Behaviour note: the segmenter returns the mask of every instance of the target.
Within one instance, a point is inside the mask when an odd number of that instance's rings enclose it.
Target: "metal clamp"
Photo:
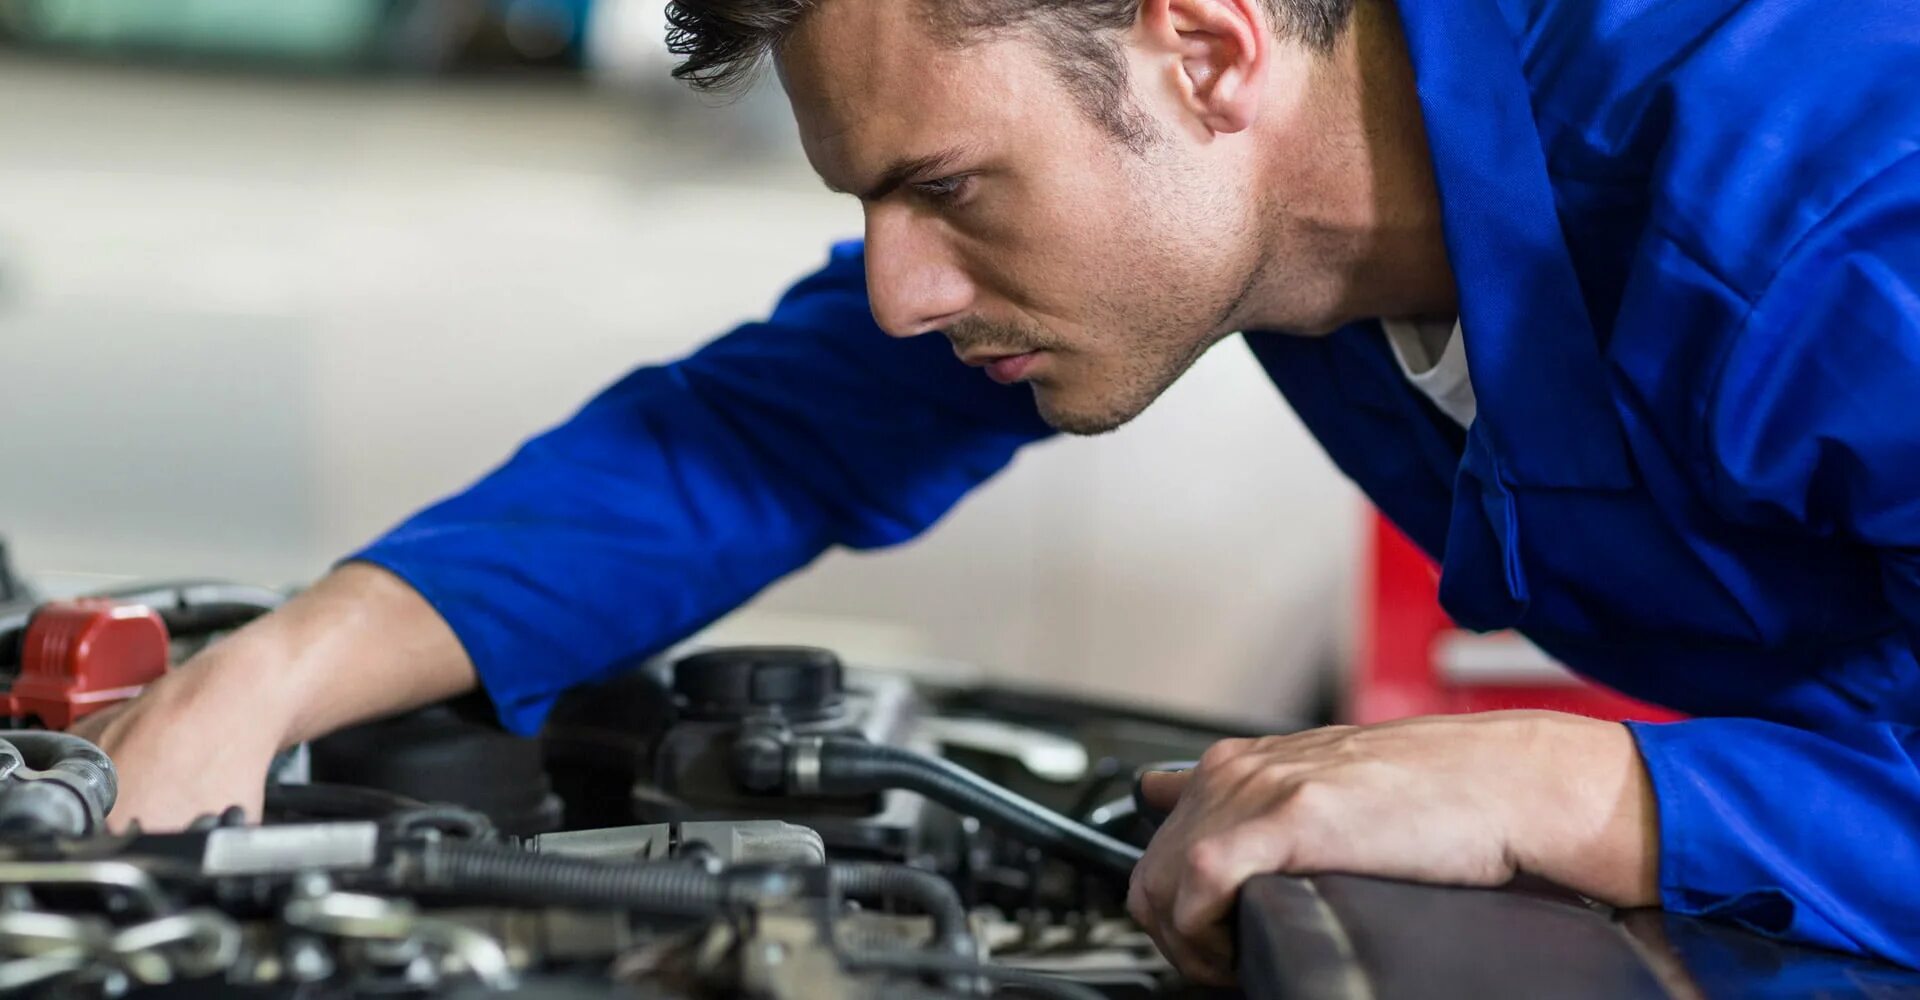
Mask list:
[[[801,737],[793,740],[791,746],[790,766],[791,790],[795,795],[810,796],[820,794],[821,759],[824,740],[819,737]]]

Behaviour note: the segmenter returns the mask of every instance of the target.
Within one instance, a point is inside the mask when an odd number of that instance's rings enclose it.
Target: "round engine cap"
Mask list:
[[[843,667],[835,654],[825,649],[800,646],[723,647],[686,656],[674,664],[673,690],[682,713],[692,718],[729,720],[772,711],[797,722],[818,719],[837,712],[843,697]]]

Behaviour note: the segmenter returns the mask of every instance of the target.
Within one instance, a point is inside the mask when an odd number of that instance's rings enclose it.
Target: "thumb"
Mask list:
[[[1141,797],[1149,807],[1164,812],[1172,811],[1188,784],[1192,772],[1188,770],[1156,770],[1143,772],[1140,781]]]
[[[94,712],[72,722],[66,730],[69,734],[79,736],[97,745],[101,743],[107,730],[113,721],[126,713],[132,701],[123,701]]]

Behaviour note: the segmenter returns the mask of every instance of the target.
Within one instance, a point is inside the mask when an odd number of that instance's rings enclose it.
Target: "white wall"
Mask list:
[[[225,574],[272,582],[305,579],[415,506],[458,487],[631,365],[673,356],[767,305],[789,279],[820,261],[827,240],[859,231],[857,206],[820,189],[788,142],[768,142],[754,124],[773,118],[765,101],[725,110],[649,107],[564,86],[397,86],[109,69],[0,61],[0,523],[29,570],[140,574]],[[1302,699],[1306,675],[1343,633],[1358,504],[1235,341],[1210,355],[1148,415],[1116,436],[1038,446],[920,543],[889,554],[832,557],[758,601],[737,634],[857,637],[874,648],[977,662],[998,673],[1170,705],[1256,715],[1281,712]]]

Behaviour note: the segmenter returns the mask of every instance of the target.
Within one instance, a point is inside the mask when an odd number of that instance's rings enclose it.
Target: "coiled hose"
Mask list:
[[[814,784],[816,788],[796,787],[803,794],[811,791],[832,795],[859,795],[894,789],[914,791],[957,812],[976,817],[1036,847],[1125,878],[1144,853],[1140,849],[1087,826],[992,783],[950,761],[907,750],[845,737],[796,740],[790,754],[790,768],[796,786]]]
[[[588,859],[529,853],[507,848],[442,840],[411,846],[396,854],[397,874],[401,887],[531,905],[626,909],[659,916],[687,918],[712,918],[722,915],[732,904],[751,901],[738,898],[738,888],[714,873],[688,864],[615,864]]]
[[[406,888],[535,905],[625,909],[657,916],[711,919],[736,907],[765,901],[776,891],[790,891],[802,882],[779,878],[785,870],[753,871],[739,878],[688,863],[623,864],[521,851],[502,847],[443,840],[410,845],[397,855],[400,882]],[[904,866],[870,862],[834,862],[825,866],[826,886],[834,896],[903,904],[933,919],[935,948],[949,955],[971,957],[975,948],[965,909],[955,889],[936,874]],[[821,870],[795,867],[789,874],[802,875]]]

